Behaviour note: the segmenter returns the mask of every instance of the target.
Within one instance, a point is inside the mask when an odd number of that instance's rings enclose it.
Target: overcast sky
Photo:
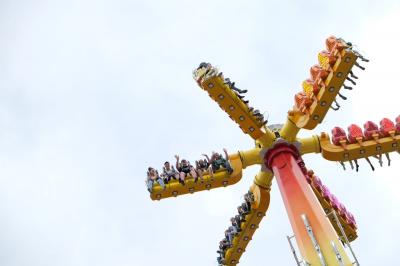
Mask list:
[[[144,182],[146,170],[149,165],[159,168],[165,160],[172,160],[175,153],[194,162],[201,154],[226,148],[231,152],[251,148],[253,143],[192,80],[191,71],[203,60],[216,65],[242,89],[248,89],[247,97],[254,106],[270,114],[270,123],[282,123],[311,66],[317,62],[317,53],[324,48],[324,39],[332,34],[353,42],[371,60],[365,72],[354,70],[361,77],[354,91],[345,91],[348,101],[341,101],[342,110],[328,114],[324,123],[312,132],[302,132],[302,136],[327,132],[337,125],[346,127],[351,123],[363,124],[367,120],[379,121],[383,117],[395,118],[399,114],[400,38],[400,3],[396,1],[244,1],[108,1],[102,0],[36,1],[0,0],[0,266],[135,266],[148,265],[193,266],[216,265],[218,243],[259,168],[253,167],[245,170],[243,179],[235,186],[157,202],[150,201]],[[374,173],[364,161],[359,172],[343,171],[339,164],[326,161],[319,155],[308,155],[304,158],[308,167],[313,169],[355,216],[359,227],[359,238],[354,242],[353,247],[362,265],[395,265],[398,261],[399,215],[400,155],[392,154],[393,167],[378,168]],[[286,238],[292,232],[277,186],[273,183],[270,209],[241,259],[241,265],[295,265]]]

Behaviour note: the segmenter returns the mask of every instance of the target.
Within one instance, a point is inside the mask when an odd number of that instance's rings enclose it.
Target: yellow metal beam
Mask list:
[[[298,143],[299,141],[301,145],[300,149],[300,152],[302,155],[310,153],[321,153],[320,141],[319,140],[318,136],[314,135],[314,136],[307,138],[301,138],[297,139]]]
[[[330,139],[328,134],[322,133],[320,137],[321,152],[323,157],[328,160],[333,161],[347,161],[375,156],[396,151],[400,151],[400,135],[389,137],[381,138],[376,141],[372,140],[365,141],[360,144],[349,144],[344,147],[335,145],[331,143]]]
[[[185,185],[180,184],[177,180],[172,180],[167,184],[165,190],[158,184],[154,185],[153,191],[150,195],[152,200],[160,200],[165,198],[174,197],[186,194],[189,194],[201,191],[208,190],[220,187],[224,187],[232,185],[236,183],[241,179],[242,175],[242,162],[240,157],[238,153],[229,156],[230,163],[233,169],[233,173],[229,175],[228,171],[224,169],[220,170],[215,173],[213,177],[207,174],[203,176],[204,181],[202,183],[200,180],[195,184],[193,177],[187,177],[185,181]]]
[[[255,148],[248,150],[244,151],[240,151],[238,152],[242,162],[242,166],[244,170],[246,168],[249,166],[257,164],[261,164],[262,162],[260,155],[261,148]]]
[[[261,171],[255,176],[254,183],[261,187],[266,189],[270,189],[272,180],[274,176],[272,172],[265,172]]]
[[[257,229],[267,210],[269,206],[270,201],[270,197],[269,190],[258,186],[254,184],[250,187],[250,191],[254,194],[255,201],[252,205],[252,208],[250,212],[245,218],[246,221],[241,224],[241,231],[238,235],[234,237],[232,247],[227,250],[224,258],[227,265],[237,265],[248,244],[252,239],[253,234]]]
[[[289,117],[288,117],[285,123],[279,133],[282,138],[290,142],[293,142],[295,139],[296,141],[296,137],[300,129],[293,121],[291,121]]]
[[[262,138],[264,142],[269,143],[273,141],[269,139],[274,136],[269,129],[263,128],[263,121],[257,120],[254,114],[250,109],[226,83],[222,74],[215,68],[210,65],[208,66],[194,71],[194,77],[202,89],[206,91],[213,100],[217,102],[221,109],[223,109],[229,116],[233,120],[237,123],[244,133],[249,135],[256,140]],[[265,130],[267,131],[267,135],[265,137]]]
[[[314,129],[318,124],[322,122],[329,109],[339,92],[345,81],[345,80],[356,61],[358,57],[354,52],[348,49],[344,49],[341,53],[335,64],[330,71],[331,71],[328,77],[326,78],[324,87],[320,89],[319,93],[315,96],[314,101],[310,107],[307,113],[295,112],[290,112],[290,118],[299,128],[310,129]]]

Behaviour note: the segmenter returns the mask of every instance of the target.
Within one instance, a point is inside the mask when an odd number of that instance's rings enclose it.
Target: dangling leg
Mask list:
[[[346,169],[344,162],[340,161],[340,163],[342,166],[345,171]]]
[[[343,95],[339,93],[338,92],[338,96],[344,100],[348,100],[346,99],[348,98]]]
[[[354,170],[354,166],[352,161],[350,160],[349,162],[352,170]]]
[[[365,70],[365,67],[364,67],[360,65],[356,62],[355,61],[355,66],[359,67],[360,69]]]
[[[213,178],[214,177],[214,173],[211,164],[208,169],[210,177]]]
[[[166,187],[164,181],[163,182],[162,178],[157,178],[157,181],[164,190],[165,190]]]
[[[348,85],[343,84],[344,89],[351,90],[352,90],[354,89],[350,86],[346,86]]]
[[[381,167],[383,166],[382,155],[383,154],[379,154],[379,155],[372,156],[377,159],[378,159],[379,163]]]
[[[391,164],[391,160],[390,157],[388,153],[385,153],[385,155],[388,161],[388,166],[392,165]]]
[[[359,78],[355,75],[354,75],[353,71],[350,71],[349,73],[352,78],[357,79]]]
[[[197,174],[194,168],[193,167],[190,171],[190,175],[196,180],[197,180]]]
[[[185,185],[185,178],[186,174],[183,172],[179,172],[179,182],[183,185]]]
[[[229,174],[232,174],[233,170],[229,162],[230,161],[226,161],[224,164],[224,166],[227,170]]]
[[[149,192],[152,193],[153,187],[153,181],[149,179],[148,181],[147,179],[147,187]]]
[[[329,107],[335,111],[339,110],[340,108],[340,106],[336,100],[336,98],[334,101],[336,105],[336,107],[333,107],[332,105]]]
[[[346,80],[350,81],[353,85],[356,85],[356,82],[352,79],[348,77],[346,77]]]
[[[358,57],[359,58],[364,62],[369,62],[369,60],[364,57],[358,52],[354,50],[354,52]]]
[[[204,179],[203,178],[203,170],[201,169],[200,168],[197,172],[200,179],[203,184]]]
[[[357,173],[359,169],[359,165],[357,159],[354,160],[356,167],[356,171]]]
[[[374,172],[375,170],[375,169],[368,157],[366,158],[365,158],[371,167]]]

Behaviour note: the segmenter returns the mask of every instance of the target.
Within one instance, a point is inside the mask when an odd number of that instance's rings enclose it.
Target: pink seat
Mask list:
[[[305,175],[307,183],[310,184],[311,184],[312,180],[309,174],[308,174],[306,175]]]
[[[342,128],[338,127],[334,127],[331,132],[332,134],[332,143],[335,145],[341,145],[340,141],[345,141],[347,143],[348,141],[345,130]]]
[[[375,134],[379,135],[380,132],[378,127],[375,123],[371,121],[367,121],[364,125],[364,136],[366,140],[370,140],[373,139],[373,135]]]
[[[397,118],[396,116],[396,134],[400,134],[400,114]]]
[[[351,124],[348,128],[348,137],[349,143],[357,143],[359,139],[361,141],[362,141],[364,136],[363,137],[363,132],[361,128],[358,126],[354,124]]]
[[[322,197],[329,202],[331,202],[331,195],[330,190],[326,187],[328,186],[322,185]]]
[[[345,204],[341,203],[339,204],[339,208],[338,212],[341,217],[345,220],[348,221],[346,220],[350,220],[347,217],[347,210],[344,205]]]
[[[395,125],[391,120],[387,118],[383,118],[380,122],[380,132],[383,137],[387,137],[396,130]]]
[[[320,192],[322,192],[322,182],[318,176],[314,176],[313,180],[312,181],[312,185]]]
[[[336,196],[333,194],[331,194],[331,204],[333,208],[337,211],[339,210],[340,203]]]
[[[355,230],[357,227],[357,225],[354,217],[352,213],[348,211],[347,214],[347,216],[349,220],[349,225],[353,227]]]

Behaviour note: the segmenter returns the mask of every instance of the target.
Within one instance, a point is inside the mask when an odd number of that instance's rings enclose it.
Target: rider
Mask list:
[[[202,182],[204,181],[203,176],[203,174],[209,167],[210,166],[207,160],[205,159],[201,159],[197,161],[196,162],[196,171]],[[197,182],[198,178],[195,178],[195,182]]]
[[[229,162],[229,156],[226,149],[224,148],[223,150],[225,154],[225,158],[223,158],[221,154],[216,152],[212,152],[211,159],[205,154],[202,155],[205,156],[208,162],[211,166],[209,170],[210,171],[210,175],[213,176],[213,173],[220,169],[221,166],[225,168],[229,173],[230,175],[233,171],[233,170]]]
[[[147,187],[149,192],[152,193],[154,183],[158,183],[163,189],[165,189],[165,185],[161,177],[159,176],[158,171],[151,167],[149,167],[147,173],[147,177],[146,181]]]
[[[173,165],[172,167],[168,161],[167,161],[164,163],[162,176],[164,177],[165,184],[166,183],[168,183],[172,178],[176,180],[180,179],[179,178],[179,174],[175,169]]]
[[[184,181],[188,174],[189,174],[194,178],[195,178],[196,180],[197,176],[195,169],[190,163],[190,162],[185,159],[182,159],[180,163],[179,160],[179,156],[177,155],[175,155],[176,161],[176,169],[178,170],[179,174],[179,182],[183,185],[185,185],[185,181]]]

